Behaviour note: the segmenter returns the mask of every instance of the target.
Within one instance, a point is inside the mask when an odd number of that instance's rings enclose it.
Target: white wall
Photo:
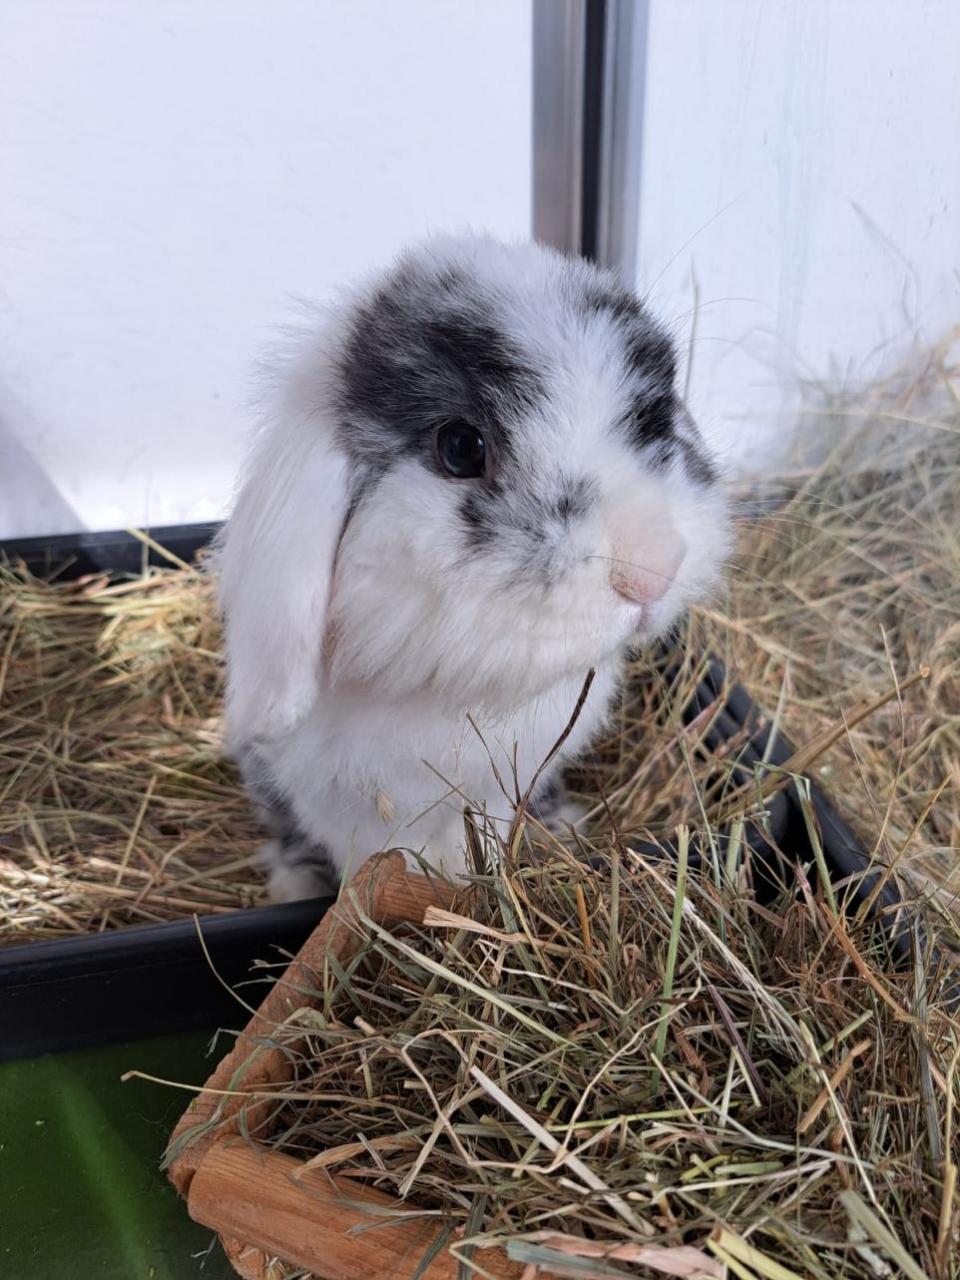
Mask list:
[[[504,235],[527,235],[530,227],[530,0],[55,0],[0,0],[0,536],[196,521],[221,515],[251,422],[245,408],[251,364],[294,295],[321,296],[331,285],[389,257],[402,242],[435,227],[484,226]]]
[[[960,4],[946,0],[651,0],[638,260],[640,281],[686,343],[691,335],[694,275],[699,288],[691,396],[693,408],[711,433],[734,442],[733,459],[748,465],[765,463],[787,437],[798,407],[798,379],[834,375],[852,381],[873,376],[912,340],[934,341],[960,320],[960,69]]]

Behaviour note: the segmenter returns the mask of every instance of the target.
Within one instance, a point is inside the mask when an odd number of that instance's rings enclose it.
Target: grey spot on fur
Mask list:
[[[698,447],[693,441],[678,437],[676,443],[681,455],[682,463],[690,479],[695,483],[707,487],[717,483],[719,477],[716,470],[707,453]]]
[[[596,497],[595,484],[590,478],[564,476],[552,485],[545,484],[543,494],[494,482],[465,490],[458,512],[471,550],[481,550],[496,540],[522,544],[524,562],[530,572],[542,577],[545,571],[544,556],[548,559],[551,548],[570,525],[589,511]]]
[[[559,774],[553,774],[541,782],[528,805],[528,811],[534,819],[548,826],[551,820],[557,813],[566,800],[566,789]]]
[[[394,457],[414,454],[431,466],[433,430],[444,421],[463,419],[483,429],[501,458],[511,455],[510,420],[534,407],[546,394],[542,374],[505,331],[496,301],[459,268],[431,268],[429,262],[405,263],[353,317],[340,364],[342,436],[347,451],[377,468],[388,466]]]
[[[264,762],[253,748],[249,748],[240,759],[240,770],[249,793],[255,804],[261,822],[275,843],[277,864],[289,868],[307,868],[315,873],[317,881],[326,883],[332,889],[339,883],[340,874],[325,845],[307,836],[299,826],[289,803],[276,786]]]
[[[595,485],[593,481],[584,477],[564,479],[559,492],[548,509],[548,515],[563,522],[568,523],[585,515],[589,510],[595,498]]]

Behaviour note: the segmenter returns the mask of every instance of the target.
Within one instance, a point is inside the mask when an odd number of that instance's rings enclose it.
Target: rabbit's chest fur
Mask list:
[[[413,696],[394,706],[358,690],[325,695],[292,734],[260,751],[279,792],[291,809],[303,834],[324,846],[338,869],[386,847],[423,851],[428,860],[455,872],[463,867],[463,807],[465,803],[507,823],[512,817],[511,799],[517,784],[524,791],[568,724],[582,687],[580,678],[564,682],[508,715],[471,724],[467,714],[444,712],[429,696]],[[620,663],[613,662],[598,670],[588,698],[553,768],[582,751],[602,728],[619,681]]]

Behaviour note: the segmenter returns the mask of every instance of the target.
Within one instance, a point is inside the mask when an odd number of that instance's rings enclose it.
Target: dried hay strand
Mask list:
[[[201,571],[185,566],[145,568],[139,576],[114,582],[100,574],[69,583],[35,578],[19,566],[0,566],[0,942],[11,943],[234,909],[260,901],[262,877],[251,862],[257,843],[257,827],[231,767],[222,760],[220,731],[221,667],[219,631],[212,600],[212,583]]]

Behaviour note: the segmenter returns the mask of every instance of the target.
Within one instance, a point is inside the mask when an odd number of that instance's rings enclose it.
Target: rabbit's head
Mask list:
[[[438,240],[403,255],[390,271],[349,295],[299,349],[281,375],[280,407],[257,446],[222,549],[223,599],[227,613],[232,731],[246,737],[288,729],[309,708],[322,688],[364,690],[377,699],[427,692],[452,710],[502,713],[667,628],[684,606],[715,586],[728,546],[727,512],[711,459],[676,390],[672,341],[636,298],[595,267],[536,245],[509,246],[484,238]]]

